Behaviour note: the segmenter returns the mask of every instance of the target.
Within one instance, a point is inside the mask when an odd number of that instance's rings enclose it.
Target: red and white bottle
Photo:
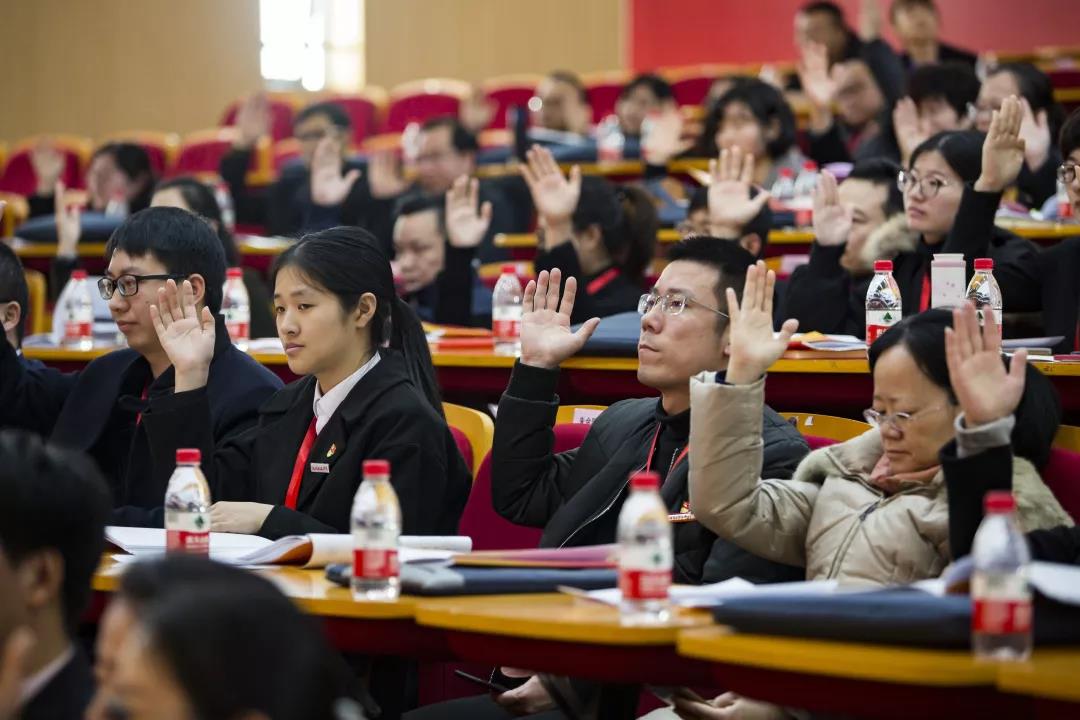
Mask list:
[[[246,350],[250,340],[250,302],[248,293],[243,280],[242,269],[237,267],[227,269],[227,278],[223,288],[221,311],[227,331],[232,342],[241,350]]]
[[[165,495],[164,508],[167,552],[209,555],[211,523],[210,517],[211,497],[207,482],[200,468],[201,454],[199,449],[178,449],[176,453],[176,467],[169,481]]]
[[[517,275],[516,267],[512,264],[506,264],[502,268],[494,289],[492,299],[492,331],[497,352],[515,354],[520,350],[520,335],[522,312],[522,287]]]
[[[874,263],[875,275],[868,288],[866,299],[866,342],[868,347],[883,333],[902,319],[902,302],[899,288],[892,274],[893,265],[891,260],[879,260]]]
[[[994,262],[992,258],[979,258],[974,260],[974,274],[966,290],[966,299],[975,305],[980,326],[984,325],[984,313],[989,311],[994,314],[999,333],[1001,332],[1003,319],[1003,297],[1000,287],[993,274]]]
[[[75,269],[72,274],[64,294],[63,321],[63,334],[61,343],[64,347],[81,350],[90,350],[93,346],[93,326],[94,314],[87,273],[85,269]]]
[[[1032,595],[1028,582],[1030,554],[1025,538],[1015,518],[1016,501],[1009,491],[994,491],[987,493],[984,502],[985,516],[974,538],[973,553],[974,569],[971,582],[973,650],[977,658],[998,660],[1025,660],[1030,656],[1032,645]]]
[[[352,510],[351,525],[354,551],[353,574],[351,584],[353,599],[363,601],[391,601],[398,598],[400,591],[398,545],[401,529],[401,515],[398,499],[390,481],[390,463],[384,460],[366,460],[363,464],[363,479],[355,495]]]
[[[620,609],[622,624],[631,625],[663,623],[670,619],[669,590],[672,579],[673,557],[673,535],[666,508],[659,494],[659,475],[653,472],[639,472],[632,475],[630,480],[631,492],[621,510],[618,521],[618,583],[621,594]]]
[[[813,196],[818,180],[818,166],[813,160],[806,160],[803,165],[793,184],[793,199],[790,206],[795,210],[795,226],[800,227],[811,227],[813,217]]]

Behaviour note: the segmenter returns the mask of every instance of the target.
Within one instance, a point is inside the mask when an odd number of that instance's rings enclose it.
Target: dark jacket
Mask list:
[[[42,687],[21,709],[17,716],[22,720],[81,720],[94,693],[95,685],[91,668],[86,658],[80,650],[76,649],[72,657],[51,680]]]
[[[1062,335],[1065,339],[1054,348],[1055,352],[1068,353],[1080,349],[1080,336],[1078,330],[1080,299],[1080,238],[1064,240],[1042,251],[1038,257],[1038,273],[1042,280],[1042,302],[1045,333],[1050,336]]]
[[[492,493],[495,510],[510,522],[544,528],[541,547],[581,546],[616,542],[616,521],[627,492],[630,474],[645,467],[654,436],[657,440],[653,468],[665,478],[660,492],[670,512],[680,513],[688,501],[688,459],[672,465],[689,438],[689,413],[666,417],[657,398],[621,400],[597,417],[580,448],[557,454],[552,453],[558,398],[555,394],[558,372],[517,364],[499,405],[492,457]],[[674,523],[675,582],[699,584],[737,576],[756,582],[803,579],[804,570],[762,560],[715,536],[696,521]],[[790,477],[809,448],[796,430],[770,409],[765,409],[764,466],[782,477]]]
[[[156,461],[151,472],[156,483],[166,482],[173,468],[172,458],[178,447],[200,447],[213,500],[248,501],[275,505],[257,534],[273,539],[292,534],[349,532],[352,501],[361,480],[362,460],[375,458],[390,460],[392,483],[398,496],[402,514],[402,531],[407,534],[454,534],[471,486],[471,478],[446,424],[409,380],[403,358],[395,351],[382,349],[380,361],[353,388],[319,434],[310,452],[295,510],[283,504],[299,448],[313,417],[315,377],[305,377],[281,389],[260,408],[257,426],[222,443],[205,430],[213,393],[206,389],[154,397],[143,418]],[[312,472],[312,463],[326,463],[329,473]]]
[[[939,43],[938,48],[938,55],[936,62],[939,64],[954,62],[963,63],[975,69],[977,62],[977,56],[969,51],[944,43]],[[916,67],[910,56],[907,52],[903,52],[899,57],[902,64],[905,69],[910,71]]]
[[[576,251],[568,240],[549,251],[538,251],[534,261],[535,272],[557,268],[561,270],[564,279],[572,276],[577,278],[577,292],[571,317],[571,324],[579,324],[593,317],[605,317],[619,313],[636,311],[642,291],[642,282],[635,282],[614,265],[592,275],[585,275],[581,269]]]
[[[950,233],[939,247],[928,246],[920,237],[910,246],[868,247],[865,253],[877,258],[893,258],[893,274],[901,293],[903,313],[909,315],[920,311],[924,279],[928,277],[934,253],[962,253],[966,259],[968,278],[973,274],[973,259],[990,256],[995,261],[994,274],[1001,288],[1006,312],[1036,311],[1042,306],[1041,283],[1037,268],[1038,250],[1034,244],[994,225],[994,217],[1001,195],[994,193],[980,193],[965,187],[962,201]],[[844,247],[823,247],[816,244],[811,249],[810,263],[793,271],[785,297],[787,316],[798,319],[802,330],[852,334],[860,337],[865,334],[865,298],[873,274],[856,279],[838,265]]]
[[[50,438],[55,444],[88,453],[96,462],[111,486],[115,507],[113,525],[159,525],[166,482],[156,482],[150,473],[154,463],[144,424],[138,416],[148,403],[140,398],[145,392],[151,403],[156,397],[173,393],[174,372],[171,367],[154,380],[148,362],[133,349],[116,350],[92,361],[81,372],[65,374],[51,368],[27,371],[6,341],[0,341],[0,425],[24,428]],[[210,367],[208,386],[211,403],[204,430],[220,441],[239,433],[255,424],[258,407],[282,385],[280,379],[230,343],[222,321],[218,320],[214,357]],[[174,455],[166,461],[172,466]]]
[[[1040,209],[1047,200],[1055,195],[1057,191],[1057,171],[1062,162],[1062,157],[1059,150],[1052,146],[1047,157],[1042,166],[1034,170],[1030,169],[1026,163],[1021,166],[1021,170],[1016,183],[1017,195],[1017,200],[1026,207]]]
[[[1012,448],[1006,444],[963,458],[958,458],[955,439],[944,447],[940,454],[948,494],[950,544],[953,558],[960,558],[970,553],[975,534],[983,518],[983,501],[987,492],[994,490],[1012,491]],[[1080,526],[1054,528],[1029,532],[1026,536],[1034,560],[1080,565]]]
[[[446,242],[444,267],[432,284],[404,297],[422,320],[439,324],[468,326],[483,324],[483,319],[475,316],[473,310],[473,292],[478,279],[474,268],[475,248],[460,248],[454,247]]]

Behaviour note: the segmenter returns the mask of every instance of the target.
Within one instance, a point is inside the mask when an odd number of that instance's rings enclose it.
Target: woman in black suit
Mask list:
[[[214,327],[210,314],[196,314],[188,284],[169,283],[161,292],[153,315],[158,335],[178,373],[174,393],[153,401],[143,416],[155,459],[154,474],[164,479],[172,472],[176,448],[201,448],[214,502],[210,515],[215,531],[258,534],[272,539],[301,532],[349,532],[351,502],[361,479],[363,459],[385,459],[391,463],[391,477],[401,505],[404,534],[453,534],[471,486],[470,476],[444,420],[430,356],[421,325],[409,307],[395,296],[390,264],[369,232],[353,227],[338,227],[309,235],[280,256],[273,269],[274,303],[277,327],[292,372],[306,376],[282,389],[261,407],[258,426],[216,449],[207,430],[206,368],[213,345]]]

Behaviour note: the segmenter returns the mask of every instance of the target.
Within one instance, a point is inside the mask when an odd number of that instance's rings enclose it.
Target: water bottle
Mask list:
[[[122,219],[127,217],[129,213],[129,204],[125,195],[121,192],[115,192],[110,196],[105,209],[105,215],[108,217]]]
[[[781,168],[777,179],[772,186],[770,192],[773,198],[778,201],[785,204],[794,198],[795,192],[794,171],[790,168]]]
[[[812,226],[813,210],[813,197],[818,179],[818,165],[813,161],[807,160],[793,183],[793,200],[791,204],[795,212],[795,224],[799,227],[808,227]]]
[[[222,179],[218,178],[212,185],[212,189],[221,214],[223,226],[231,232],[234,231],[236,222],[235,209],[230,191],[228,185]]]
[[[516,268],[513,264],[506,264],[502,268],[494,289],[492,299],[492,328],[496,351],[502,354],[517,354],[520,350],[520,334],[522,311],[522,287],[517,275]]]
[[[1059,222],[1068,221],[1073,218],[1073,207],[1069,197],[1066,185],[1062,180],[1058,179],[1057,182],[1056,199],[1057,211],[1057,219]]]
[[[667,510],[659,494],[659,475],[653,472],[637,472],[630,477],[631,494],[622,507],[618,521],[618,583],[621,595],[620,606],[621,624],[634,625],[663,623],[670,619],[669,591],[672,576],[673,558],[672,528],[669,522]]]
[[[994,313],[999,333],[1002,326],[1003,300],[1000,288],[993,274],[993,260],[988,258],[979,258],[974,260],[975,273],[966,290],[966,299],[972,302],[976,307],[979,324],[983,326],[983,313],[987,307]]]
[[[248,293],[243,280],[242,269],[237,267],[227,269],[227,278],[223,288],[221,311],[231,341],[242,351],[246,351],[250,338],[250,305]]]
[[[597,131],[597,154],[599,163],[616,163],[622,160],[625,144],[625,138],[618,119],[616,115],[609,115],[601,123]]]
[[[63,326],[62,347],[84,351],[93,349],[93,327],[94,313],[86,269],[77,269],[72,272],[68,285],[64,292]]]
[[[971,584],[973,651],[977,658],[999,660],[1027,660],[1032,650],[1032,595],[1028,582],[1029,550],[1015,517],[1015,500],[1009,491],[990,491],[984,499],[985,516],[974,538],[973,549],[974,570]]]
[[[415,121],[411,121],[405,127],[401,135],[400,144],[404,161],[410,168],[416,164],[420,148],[420,137],[421,127],[419,123]]]
[[[868,347],[883,333],[902,319],[902,302],[899,288],[892,274],[893,265],[891,260],[879,260],[874,263],[875,275],[868,288],[866,299],[866,342]]]
[[[390,464],[384,460],[366,460],[363,464],[363,479],[354,497],[351,523],[354,553],[353,574],[351,585],[353,599],[360,601],[392,601],[398,598],[400,591],[398,556],[398,545],[401,528],[401,515],[398,499],[390,481]]]
[[[176,454],[176,467],[170,478],[165,494],[164,505],[167,552],[209,555],[211,522],[210,517],[211,497],[207,482],[200,468],[201,452],[197,449],[177,449]]]

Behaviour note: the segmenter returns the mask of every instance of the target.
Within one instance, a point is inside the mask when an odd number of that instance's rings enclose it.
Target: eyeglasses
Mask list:
[[[663,296],[653,293],[641,295],[638,305],[638,314],[647,315],[659,303],[662,313],[673,316],[681,314],[688,305],[697,306],[717,314],[725,318],[730,318],[727,314],[690,298],[682,293],[669,293]]]
[[[922,178],[910,171],[900,171],[897,180],[897,187],[901,192],[906,193],[911,191],[917,188],[920,194],[927,198],[932,198],[938,195],[939,191],[943,188],[952,185],[947,181],[937,178]]]
[[[890,425],[900,433],[904,433],[906,429],[915,419],[923,417],[933,412],[944,409],[946,405],[939,405],[917,411],[913,413],[901,412],[891,413],[883,413],[873,409],[864,410],[863,415],[867,423],[882,430],[885,425]]]
[[[1057,177],[1060,182],[1066,185],[1073,183],[1076,179],[1078,174],[1078,164],[1066,162],[1060,165],[1057,170]]]
[[[126,274],[115,278],[103,277],[98,280],[97,285],[100,295],[105,300],[109,300],[117,289],[122,297],[129,297],[137,295],[140,281],[155,280],[174,280],[179,281],[189,276],[181,274],[162,274],[140,275]]]

